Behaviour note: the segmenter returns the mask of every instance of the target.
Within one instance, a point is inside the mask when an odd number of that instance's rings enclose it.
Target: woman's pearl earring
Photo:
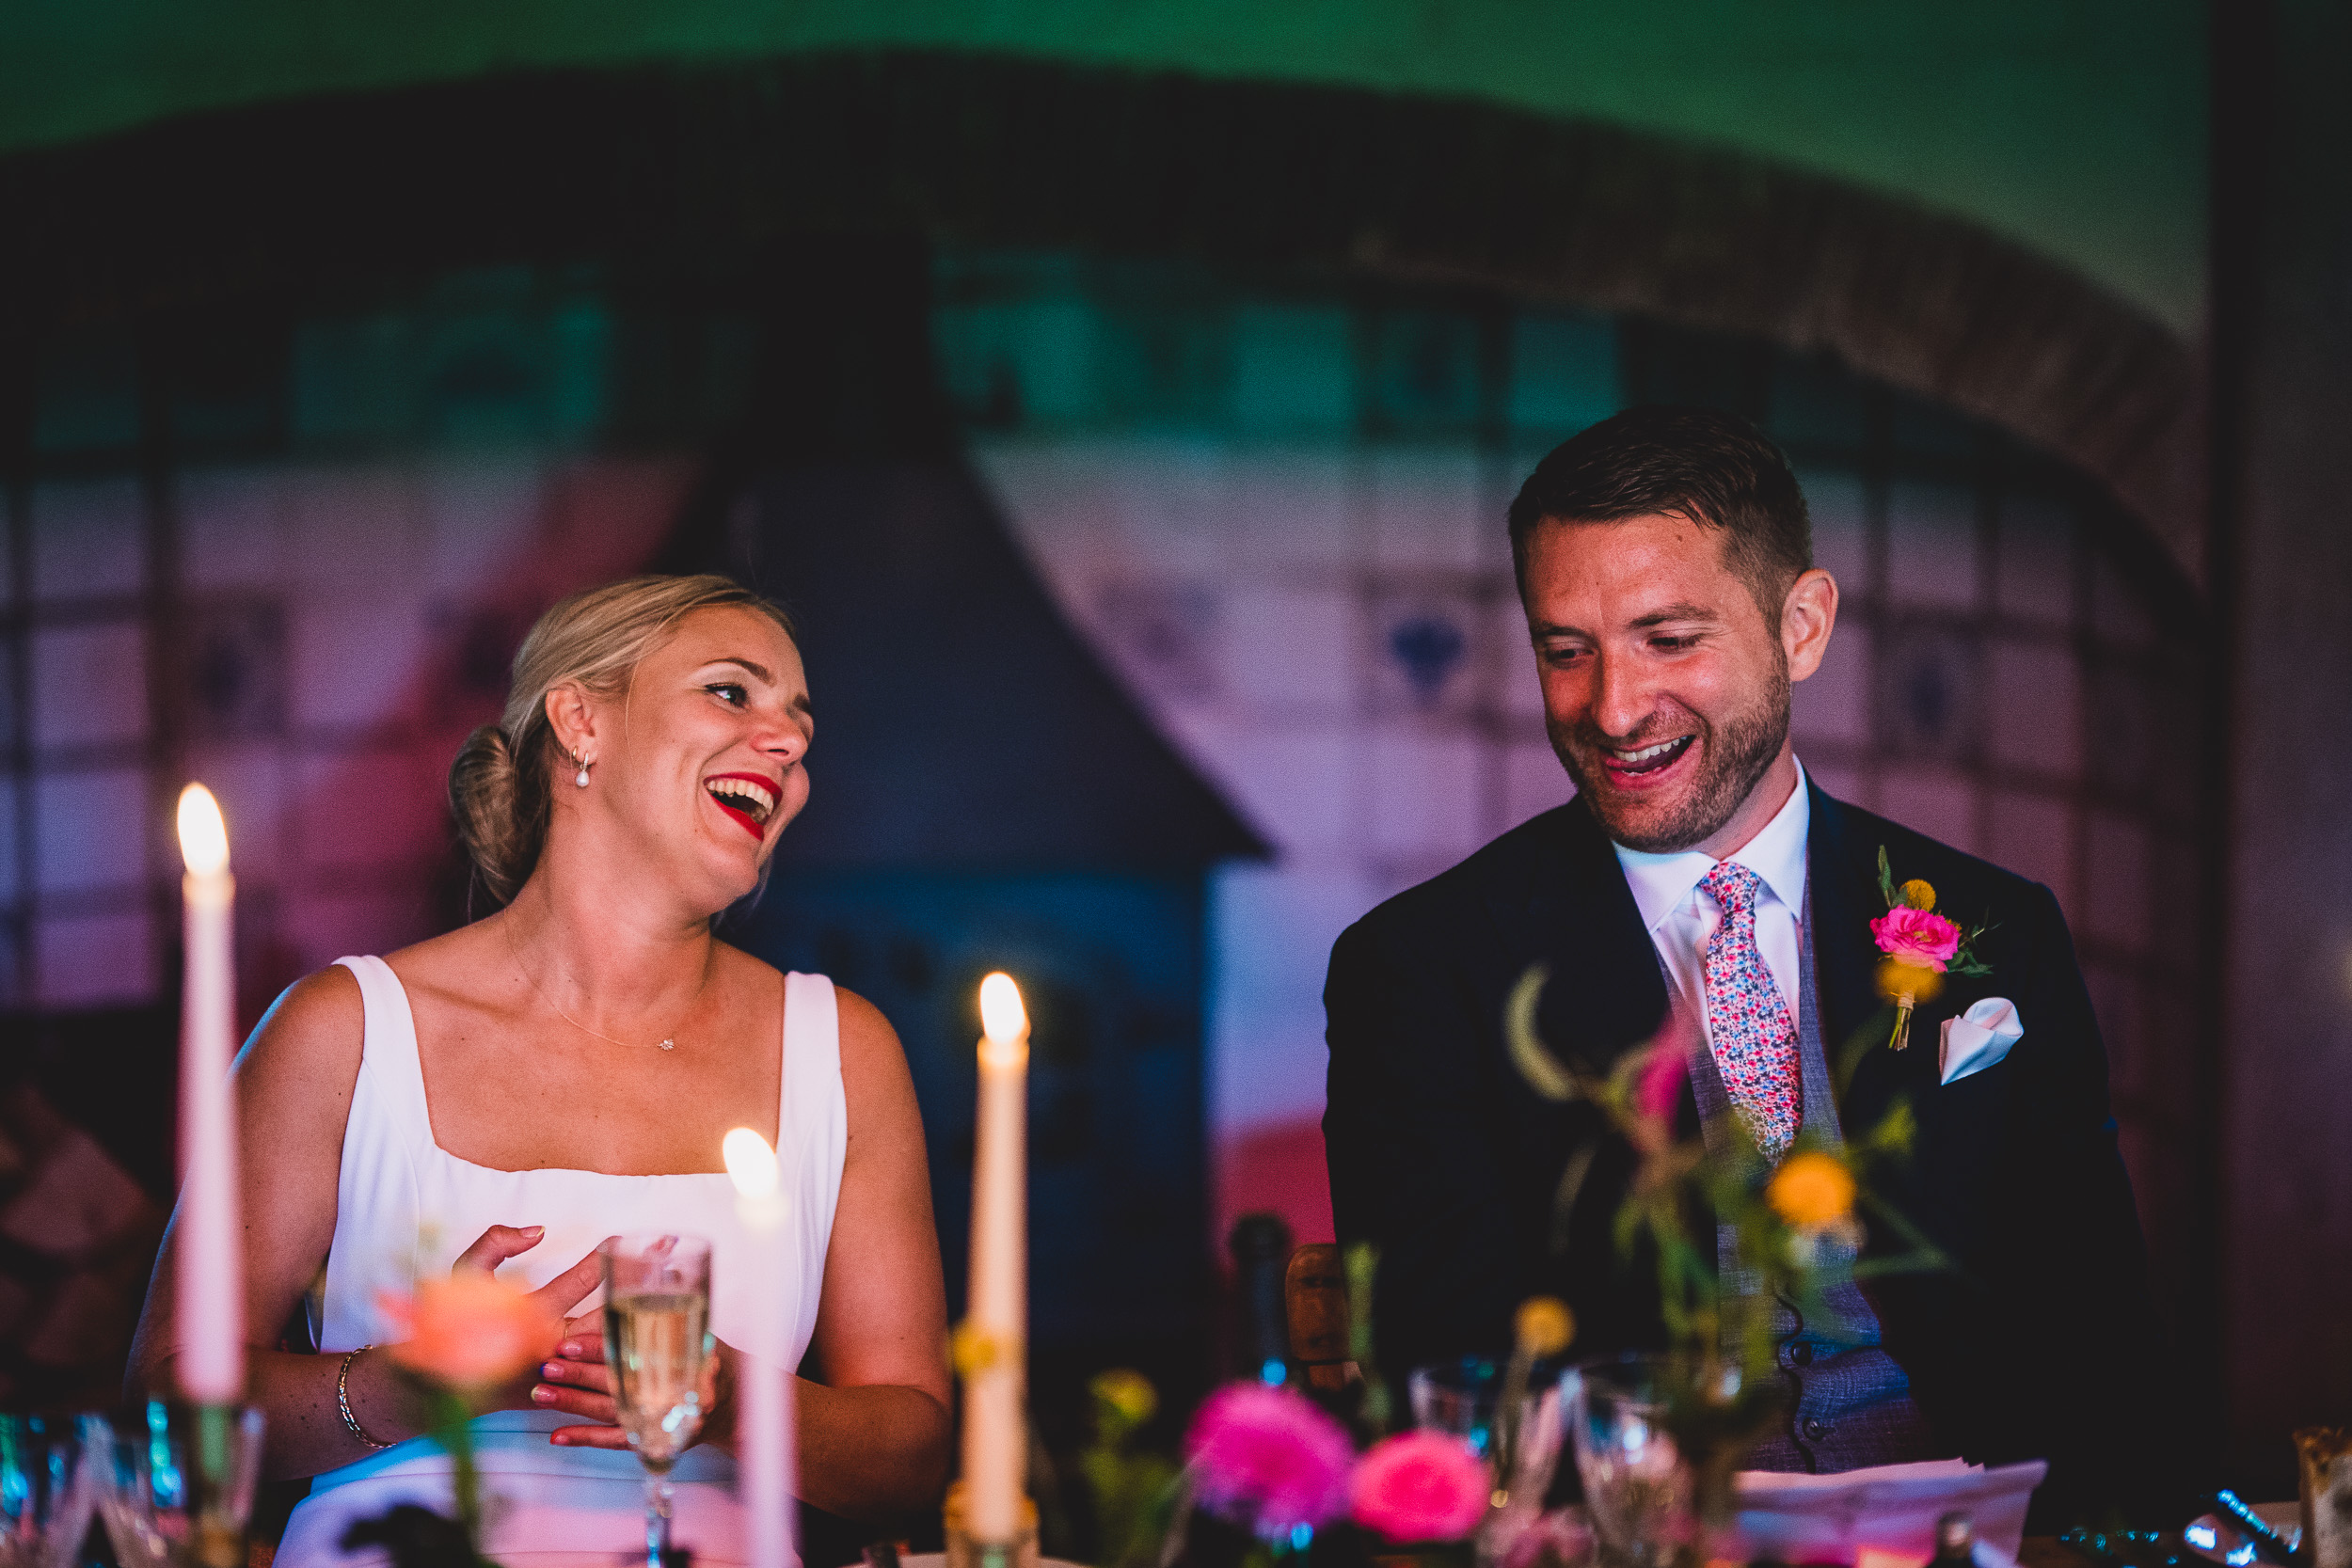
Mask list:
[[[577,787],[585,789],[590,782],[589,769],[582,753],[575,752],[573,759],[579,766],[574,781]]]

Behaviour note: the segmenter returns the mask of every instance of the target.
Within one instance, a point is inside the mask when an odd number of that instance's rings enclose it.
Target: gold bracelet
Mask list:
[[[342,1356],[336,1387],[338,1407],[344,1426],[355,1436],[371,1449],[380,1450],[389,1449],[397,1445],[377,1440],[365,1431],[358,1421],[348,1398],[348,1378],[353,1366],[359,1355],[375,1347],[371,1344],[359,1347]]]

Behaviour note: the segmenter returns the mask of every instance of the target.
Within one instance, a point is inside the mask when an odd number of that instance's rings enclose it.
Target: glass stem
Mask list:
[[[665,1568],[671,1548],[672,1509],[672,1486],[666,1471],[648,1472],[646,1479],[646,1568]]]

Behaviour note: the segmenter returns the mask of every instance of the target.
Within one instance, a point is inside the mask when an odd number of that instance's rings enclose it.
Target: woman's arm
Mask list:
[[[799,1496],[815,1506],[850,1518],[873,1518],[932,1507],[944,1489],[948,1465],[951,1388],[946,1356],[946,1309],[921,1120],[902,1049],[887,1020],[863,997],[837,991],[849,1136],[842,1186],[830,1242],[814,1339],[828,1383],[798,1382]]]
[[[232,1069],[239,1124],[239,1171],[250,1398],[267,1414],[264,1474],[273,1478],[313,1474],[364,1457],[369,1450],[344,1429],[335,1404],[341,1358],[286,1353],[278,1349],[281,1330],[326,1259],[334,1232],[342,1137],[361,1059],[363,1010],[357,979],[337,966],[300,981],[282,995],[257,1027]],[[170,1390],[177,1350],[172,1305],[179,1229],[177,1211],[161,1248],[133,1348],[127,1381],[134,1397]],[[368,1355],[353,1368],[349,1389],[352,1403],[372,1434],[389,1441],[414,1434],[398,1423],[399,1403],[381,1356]]]
[[[267,1416],[263,1473],[269,1479],[312,1475],[356,1461],[373,1451],[344,1425],[336,1400],[343,1355],[292,1353],[278,1349],[282,1329],[326,1260],[335,1230],[342,1148],[362,1053],[364,1014],[356,978],[339,965],[291,987],[262,1020],[233,1068],[240,1129],[239,1181],[245,1241],[246,1326],[249,1397]],[[177,1213],[162,1245],[133,1348],[126,1383],[133,1397],[170,1389],[176,1351],[173,1308]],[[387,1444],[420,1434],[411,1405],[383,1353],[371,1351],[353,1360],[345,1388],[354,1415],[371,1437]],[[539,1228],[492,1226],[457,1259],[452,1271],[489,1271],[539,1244]],[[567,1312],[598,1283],[598,1259],[593,1251],[535,1292],[553,1312]],[[522,1384],[497,1402],[524,1407]]]

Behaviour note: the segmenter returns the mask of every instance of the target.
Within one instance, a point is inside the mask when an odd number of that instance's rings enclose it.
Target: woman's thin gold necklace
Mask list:
[[[558,1006],[537,983],[521,958],[509,932],[507,936],[507,945],[526,981],[544,1004],[561,1019],[574,1028],[613,1044],[630,1048],[631,1042],[619,1039],[580,1023]],[[707,954],[705,973],[681,1020],[691,1017],[707,983],[711,968],[710,956]],[[665,1052],[675,1051],[675,1030],[657,1042],[658,1048]]]

